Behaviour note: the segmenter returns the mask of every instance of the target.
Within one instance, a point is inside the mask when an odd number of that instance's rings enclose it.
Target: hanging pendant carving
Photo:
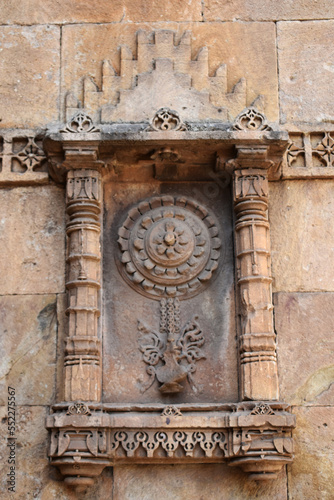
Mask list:
[[[182,392],[184,389],[183,381],[188,380],[192,388],[196,389],[191,375],[196,369],[195,362],[206,357],[201,351],[201,348],[205,342],[203,334],[197,321],[198,317],[196,316],[191,320],[181,329],[180,326],[180,303],[177,297],[174,299],[162,299],[160,302],[160,329],[158,333],[145,326],[141,321],[138,321],[138,328],[140,349],[143,354],[143,361],[148,365],[147,372],[150,376],[149,381],[143,386],[142,391],[143,392],[150,388],[156,379],[160,384],[159,391],[165,394]]]
[[[139,292],[151,298],[158,299],[165,297],[171,297],[188,298],[202,291],[218,266],[218,260],[220,255],[221,241],[218,235],[218,228],[215,220],[208,210],[194,201],[184,197],[160,196],[142,202],[128,212],[128,216],[119,231],[119,245],[121,250],[120,271],[124,278]]]

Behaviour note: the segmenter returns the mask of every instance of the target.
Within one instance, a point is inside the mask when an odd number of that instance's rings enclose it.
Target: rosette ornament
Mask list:
[[[172,297],[187,298],[196,294],[204,288],[218,266],[221,245],[216,222],[207,209],[193,200],[184,197],[160,196],[142,202],[128,212],[128,216],[119,230],[119,245],[121,250],[120,271],[127,281],[138,291],[152,298]]]

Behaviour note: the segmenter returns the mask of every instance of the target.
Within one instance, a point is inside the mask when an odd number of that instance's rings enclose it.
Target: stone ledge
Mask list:
[[[53,409],[54,413],[47,417],[46,427],[52,430],[50,454],[52,465],[58,466],[68,484],[78,486],[79,471],[83,482],[88,481],[101,472],[104,467],[117,464],[212,463],[228,462],[229,465],[241,467],[254,479],[274,479],[283,465],[293,461],[293,442],[290,431],[295,427],[295,417],[288,412],[288,406],[282,403],[255,402],[225,405],[180,405],[176,406],[154,405],[99,405],[79,402],[55,405]]]

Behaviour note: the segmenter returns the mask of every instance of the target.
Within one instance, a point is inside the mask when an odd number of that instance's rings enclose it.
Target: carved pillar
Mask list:
[[[68,266],[66,287],[68,291],[68,317],[69,333],[66,341],[64,369],[65,373],[65,401],[99,401],[101,393],[101,374],[100,341],[98,337],[98,320],[100,313],[100,297],[101,275],[100,265],[101,257],[100,242],[101,224],[100,220],[101,204],[101,173],[97,170],[81,168],[67,171],[67,208],[68,220],[66,231],[68,239],[67,250],[67,262]]]
[[[266,159],[267,153],[267,147],[260,146],[256,148],[244,147],[237,147],[238,154],[237,159],[232,162],[234,170],[234,202],[235,224],[236,267],[238,294],[238,313],[240,377],[240,388],[242,400],[278,400],[278,380],[276,354],[276,340],[273,325],[273,312],[271,282],[270,237],[269,224],[267,212],[268,206],[268,172],[271,162]]]

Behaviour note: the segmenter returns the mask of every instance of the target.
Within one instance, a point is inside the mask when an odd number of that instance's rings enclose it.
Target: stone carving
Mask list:
[[[121,251],[121,273],[136,290],[151,298],[174,297],[186,298],[197,294],[203,289],[217,267],[220,253],[221,241],[218,236],[218,230],[215,220],[204,207],[192,200],[183,197],[161,196],[144,201],[129,211],[128,216],[119,231],[119,243]]]
[[[267,175],[260,172],[259,171],[255,172],[245,173],[242,175],[241,171],[236,171],[235,176],[235,200],[240,199],[251,196],[266,197],[268,196],[268,180]]]
[[[179,131],[177,130],[183,131],[187,129],[187,126],[182,121],[179,115],[176,111],[171,110],[168,108],[162,108],[157,111],[152,120],[150,128],[147,130],[162,131],[170,131],[168,130]]]
[[[283,167],[283,178],[306,178],[310,177],[325,178],[334,178],[334,130],[324,131],[296,132],[289,132],[289,139],[290,139]]]
[[[159,456],[163,452],[171,459],[178,457],[178,449],[182,450],[186,457],[192,458],[197,455],[200,449],[207,459],[216,456],[220,457],[226,455],[227,441],[227,435],[223,432],[203,432],[200,430],[184,431],[180,430],[174,431],[165,431],[139,431],[135,432],[127,431],[117,431],[111,435],[111,444],[112,454],[115,456],[119,447],[125,451],[128,457],[133,457],[139,447],[145,451],[147,458],[152,458],[154,453]]]
[[[180,304],[178,298],[174,299],[161,299],[160,304],[160,329],[158,333],[147,327],[140,321],[138,321],[138,328],[140,349],[143,354],[143,360],[148,365],[147,372],[150,376],[149,380],[142,390],[143,392],[150,388],[156,378],[160,384],[159,390],[163,393],[177,393],[183,391],[185,387],[181,384],[186,378],[194,389],[194,384],[191,375],[196,369],[195,362],[206,357],[202,354],[201,349],[205,341],[196,316],[191,320],[181,329],[180,326]]]
[[[153,160],[158,160],[161,162],[169,162],[173,163],[182,162],[181,157],[179,152],[173,148],[168,147],[160,148],[161,149],[154,151],[154,153],[149,157]]]
[[[79,111],[68,121],[65,127],[61,132],[64,133],[87,133],[98,132],[101,130],[95,126],[91,117],[87,114],[81,111]]]
[[[179,44],[175,44],[175,32],[168,30],[159,30],[153,33],[141,31],[137,32],[137,60],[126,46],[120,48],[120,70],[118,74],[107,59],[102,64],[101,89],[90,76],[85,77],[83,83],[83,99],[82,103],[71,91],[66,98],[66,121],[70,119],[80,109],[91,116],[96,123],[122,122],[125,118],[129,122],[149,122],[158,108],[170,108],[182,113],[184,120],[189,121],[208,120],[208,119],[228,121],[246,107],[246,82],[243,78],[236,82],[231,92],[227,92],[227,67],[223,64],[217,68],[214,76],[209,76],[209,56],[206,46],[200,50],[195,60],[192,59],[191,34],[188,30],[182,35]],[[149,100],[142,97],[149,94]]]
[[[175,417],[182,416],[182,414],[180,410],[175,406],[166,406],[161,414],[161,416],[171,416]]]
[[[82,483],[100,473],[106,466],[121,463],[135,464],[174,463],[184,464],[191,463],[217,463],[226,462],[231,466],[241,467],[252,479],[261,480],[273,479],[284,465],[293,462],[293,442],[291,438],[291,430],[295,425],[295,417],[287,412],[287,406],[279,403],[271,404],[260,402],[241,408],[237,405],[225,405],[225,409],[209,408],[183,405],[182,418],[160,418],[178,416],[179,410],[174,407],[164,407],[163,415],[159,410],[141,411],[140,426],[138,426],[138,413],[131,415],[130,408],[125,407],[120,411],[115,408],[105,408],[100,404],[100,411],[95,413],[94,417],[82,415],[80,425],[71,426],[70,419],[78,417],[64,414],[60,409],[54,408],[54,413],[47,418],[47,427],[52,430],[50,454],[52,463],[58,466],[67,479],[68,484],[78,475],[78,469],[72,465],[79,466]]]
[[[36,136],[33,131],[3,131],[0,137],[0,184],[31,183],[39,184],[48,181],[47,166],[47,158],[42,146],[43,139],[43,135]]]
[[[66,342],[64,365],[65,365],[65,401],[94,401],[99,400],[101,388],[100,343],[97,330],[97,319],[99,315],[100,262],[101,255],[100,242],[101,178],[98,170],[86,169],[69,170],[67,177],[67,212],[69,216],[66,230],[68,237],[68,244],[69,252],[67,260],[68,266],[68,278],[66,284],[69,297],[69,305],[67,312],[69,319],[69,332]]]
[[[255,407],[251,412],[251,415],[275,415],[275,413],[270,406],[266,403],[258,403]]]
[[[236,117],[232,128],[233,130],[248,131],[246,130],[255,131],[269,131],[273,129],[268,125],[266,117],[261,113],[254,108],[251,107],[246,109]]]
[[[81,402],[78,402],[71,405],[69,405],[67,413],[69,415],[78,414],[87,415],[91,415],[91,413],[87,405]]]
[[[326,167],[334,167],[334,133],[331,134],[326,132],[322,134],[322,138],[317,141],[316,145],[312,145],[312,152],[313,160],[317,159],[318,160],[317,164]]]
[[[257,400],[273,400],[278,399],[278,383],[276,349],[276,338],[273,327],[273,311],[271,291],[271,270],[269,225],[267,213],[268,205],[268,168],[272,162],[267,160],[267,153],[266,148],[258,148],[238,147],[238,158],[231,164],[235,167],[234,176],[234,196],[236,259],[237,281],[239,293],[239,337],[241,392],[242,399]],[[264,375],[266,379],[266,384],[262,384]]]

